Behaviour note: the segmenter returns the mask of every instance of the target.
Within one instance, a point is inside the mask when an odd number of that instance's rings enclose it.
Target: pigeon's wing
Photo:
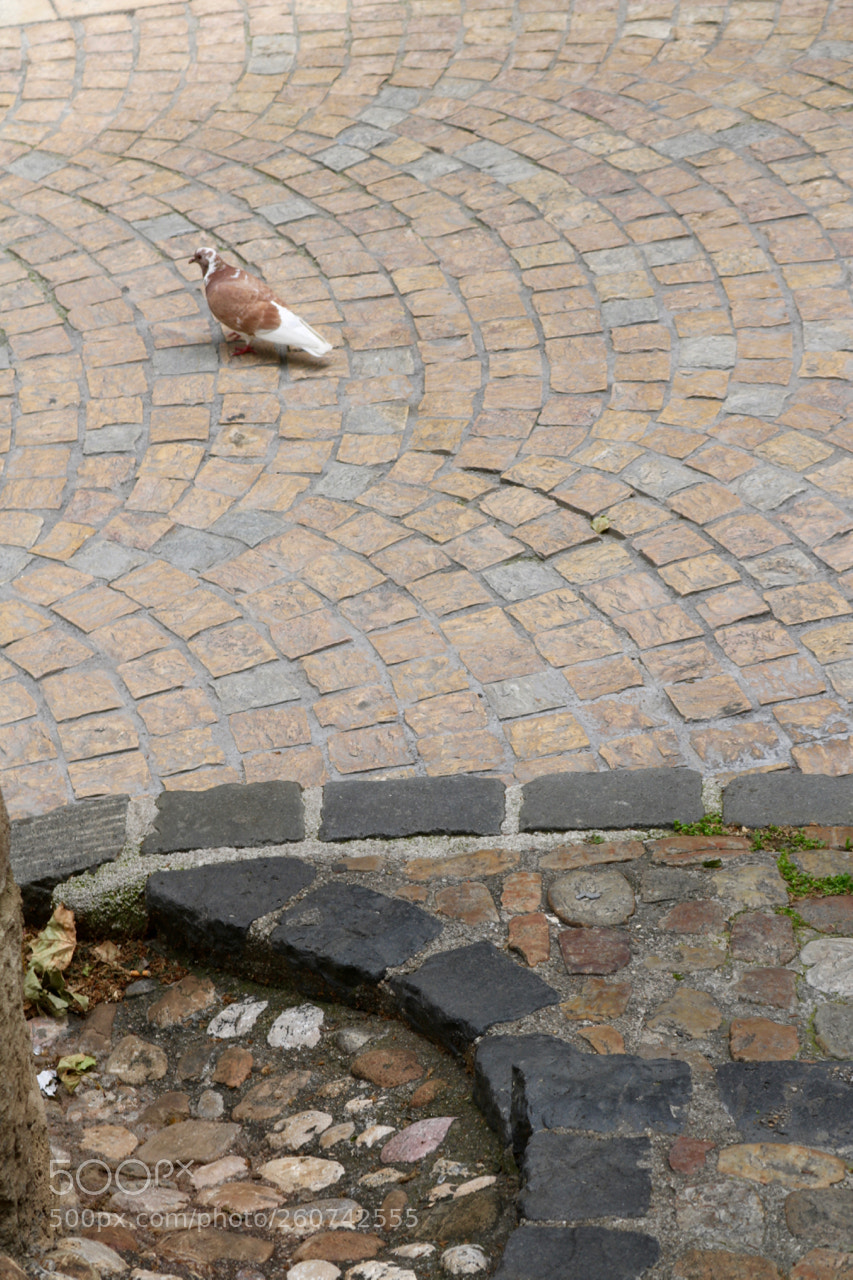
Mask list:
[[[302,319],[280,304],[274,303],[277,316],[277,325],[256,331],[258,338],[282,345],[301,349],[318,358],[323,356],[332,350],[332,344],[327,341]]]
[[[206,298],[213,316],[226,328],[250,336],[261,330],[275,329],[280,322],[279,311],[276,305],[273,292],[265,282],[237,268],[225,267],[215,272],[206,286]]]

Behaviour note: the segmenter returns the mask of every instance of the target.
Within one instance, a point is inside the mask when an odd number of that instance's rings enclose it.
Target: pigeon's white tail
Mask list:
[[[332,350],[332,345],[324,339],[305,322],[292,312],[274,302],[282,323],[274,330],[258,330],[255,337],[277,344],[300,349],[318,358],[324,356]]]

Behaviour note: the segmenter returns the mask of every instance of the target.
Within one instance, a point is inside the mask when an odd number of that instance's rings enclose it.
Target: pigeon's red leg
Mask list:
[[[237,341],[241,336],[238,332],[234,331],[228,331],[225,336],[225,340],[228,342]]]
[[[253,353],[253,348],[249,343],[241,347],[235,348],[232,352],[233,357],[249,353]]]

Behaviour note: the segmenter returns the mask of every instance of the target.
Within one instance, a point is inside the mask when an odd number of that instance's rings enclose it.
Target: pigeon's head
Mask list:
[[[206,247],[202,247],[197,250],[189,262],[197,264],[201,267],[206,276],[220,266],[224,265],[223,261],[218,253],[214,248]]]

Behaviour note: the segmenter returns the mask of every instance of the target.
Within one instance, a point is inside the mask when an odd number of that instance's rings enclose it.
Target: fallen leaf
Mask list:
[[[69,1093],[73,1092],[79,1083],[82,1075],[93,1067],[97,1065],[95,1058],[85,1054],[75,1054],[60,1058],[56,1070],[59,1077]]]
[[[42,970],[51,969],[62,972],[70,965],[76,946],[76,930],[74,913],[60,903],[56,908],[47,924],[30,945],[31,964]]]

